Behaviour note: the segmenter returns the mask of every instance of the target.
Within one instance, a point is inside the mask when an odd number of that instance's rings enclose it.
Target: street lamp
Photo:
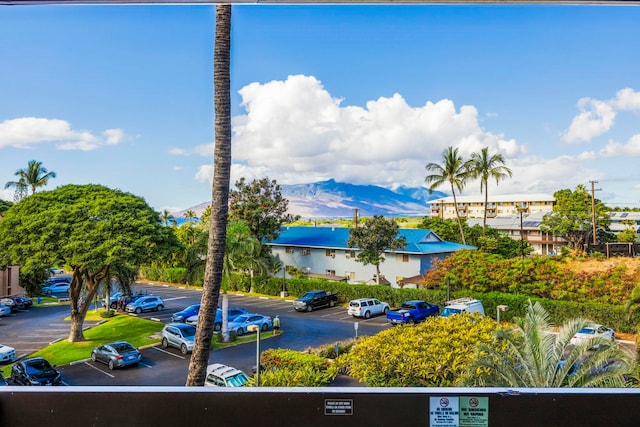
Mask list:
[[[259,387],[260,385],[260,335],[261,329],[259,325],[249,325],[247,328],[249,331],[256,332],[257,336],[256,345],[256,386]]]
[[[500,323],[500,312],[504,312],[508,310],[508,306],[506,305],[498,305],[497,308],[497,322]]]

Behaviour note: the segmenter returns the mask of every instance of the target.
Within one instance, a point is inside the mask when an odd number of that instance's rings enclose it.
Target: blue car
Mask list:
[[[232,322],[234,319],[243,314],[247,314],[248,311],[242,308],[237,308],[229,307],[228,310],[228,322]],[[214,331],[220,331],[222,327],[222,311],[219,307],[216,313],[216,317],[214,323]],[[196,326],[198,321],[198,315],[195,315],[187,318],[186,323]]]
[[[272,328],[273,326],[272,318],[264,315],[253,313],[255,314],[244,314],[237,317],[232,321],[228,322],[229,330],[235,332],[237,336],[241,336],[248,332],[252,332],[252,326],[257,326],[263,332]]]
[[[192,316],[197,316],[199,312],[200,308],[200,304],[195,304],[189,306],[185,308],[181,311],[172,314],[171,318],[172,322],[186,322],[187,319]]]

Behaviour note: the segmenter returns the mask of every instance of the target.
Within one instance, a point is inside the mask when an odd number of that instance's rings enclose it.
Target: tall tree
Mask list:
[[[551,331],[548,312],[537,301],[534,305],[530,302],[525,318],[517,320],[517,328],[500,329],[496,333],[496,343],[491,345],[481,344],[477,350],[476,357],[469,366],[469,374],[465,385],[497,387],[623,387],[626,382],[626,375],[632,371],[634,362],[632,354],[628,351],[605,339],[598,339],[576,346],[569,344],[573,335],[590,322],[585,319],[572,319],[561,326],[557,335]]]
[[[197,217],[196,212],[190,209],[185,212],[183,216],[184,217],[186,221],[190,222],[195,220]]]
[[[399,231],[399,227],[394,219],[387,219],[382,216],[374,216],[365,220],[362,226],[350,229],[350,234],[347,244],[350,247],[357,247],[358,251],[356,261],[361,262],[365,265],[371,264],[375,266],[376,270],[376,283],[380,284],[380,263],[384,261],[384,255],[386,251],[394,251],[402,248],[407,245],[406,239],[402,236],[398,237]]]
[[[8,210],[0,223],[0,247],[4,248],[0,255],[0,265],[19,264],[26,272],[40,269],[44,266],[59,265],[69,266],[72,270],[72,278],[69,291],[71,316],[70,342],[83,341],[83,323],[89,305],[81,302],[80,295],[87,295],[85,301],[93,301],[101,282],[116,276],[124,277],[123,272],[130,271],[143,264],[165,256],[177,242],[172,229],[162,226],[158,213],[151,209],[141,197],[96,185],[66,185],[50,191],[33,194]]]
[[[429,191],[432,192],[436,188],[446,183],[450,184],[452,195],[454,199],[455,210],[462,239],[462,243],[466,244],[465,236],[459,212],[455,190],[462,191],[467,180],[471,176],[469,160],[466,163],[458,153],[458,148],[449,147],[442,152],[442,164],[434,163],[428,163],[425,168],[430,173],[425,179],[425,183],[429,185]]]
[[[214,51],[214,99],[215,121],[214,175],[212,183],[212,197],[207,259],[201,304],[195,342],[186,382],[187,386],[204,386],[215,319],[223,276],[223,269],[226,239],[231,161],[231,128],[230,73],[231,23],[232,5],[219,3],[216,7],[216,21]]]
[[[488,182],[490,178],[495,179],[497,186],[500,181],[512,176],[512,171],[504,165],[505,163],[504,157],[498,153],[490,155],[487,146],[478,153],[472,153],[470,163],[471,175],[475,178],[480,178],[480,190],[485,196],[483,223],[483,229],[486,229],[487,210],[488,202]]]
[[[563,189],[555,192],[554,197],[556,201],[551,213],[544,216],[540,228],[543,232],[551,232],[558,236],[564,236],[574,248],[583,249],[589,239],[593,230],[592,196],[583,185],[579,184],[573,192],[569,189]],[[593,207],[595,208],[596,226],[599,229],[607,228],[610,224],[611,220],[608,214],[608,209],[600,200],[595,199]]]
[[[50,178],[56,178],[56,173],[52,171],[50,173],[44,166],[43,168],[42,163],[32,159],[28,164],[27,168],[17,170],[14,175],[20,178],[16,181],[10,181],[5,184],[5,189],[14,187],[17,194],[23,195],[27,188],[31,188],[31,194],[35,193],[37,188],[46,186]],[[22,198],[21,195],[18,200]]]
[[[178,224],[174,216],[169,211],[165,209],[161,214],[161,218],[165,226],[174,225]]]
[[[262,242],[266,239],[271,240],[277,238],[280,233],[280,229],[283,224],[294,222],[299,217],[287,214],[288,200],[281,195],[281,186],[274,180],[264,178],[247,183],[244,176],[235,183],[236,189],[230,192],[230,215],[232,219],[245,222],[248,226],[252,236]]]

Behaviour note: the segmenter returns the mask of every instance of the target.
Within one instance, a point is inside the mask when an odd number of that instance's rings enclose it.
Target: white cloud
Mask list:
[[[178,148],[173,148],[169,150],[169,155],[181,156],[185,156],[196,155],[204,157],[209,157],[213,158],[214,148],[214,143],[207,144],[203,144],[196,146],[192,149]]]
[[[608,102],[587,98],[581,98],[578,102],[578,107],[581,111],[573,120],[568,130],[564,133],[563,138],[567,143],[588,142],[593,138],[607,132],[613,125],[616,113],[612,107]]]
[[[604,148],[599,151],[599,155],[603,157],[636,157],[640,156],[640,134],[636,134],[629,139],[627,143],[624,144],[612,141],[607,144]]]
[[[640,110],[640,92],[636,92],[630,88],[625,88],[617,92],[616,97],[613,103],[613,106],[621,110]]]
[[[342,105],[344,101],[331,96],[316,78],[299,75],[289,77],[284,81],[274,81],[263,84],[255,83],[246,86],[239,91],[247,114],[233,118],[233,146],[234,174],[242,173],[247,179],[269,176],[284,184],[303,183],[333,178],[339,181],[389,186],[398,185],[421,185],[426,174],[424,167],[427,162],[439,160],[444,149],[449,146],[457,146],[465,156],[486,146],[493,152],[500,152],[508,158],[526,152],[516,141],[484,130],[479,126],[477,109],[472,106],[461,106],[457,111],[453,101],[446,99],[416,107],[410,106],[400,94],[368,101],[365,107]],[[204,171],[212,172],[210,168],[202,166],[197,176],[202,179]]]
[[[0,199],[2,200],[9,201],[13,201],[14,193],[15,195],[15,190],[11,189],[6,189],[2,188],[1,190],[0,188]]]
[[[109,129],[103,132],[103,137],[99,137],[88,131],[81,131],[73,130],[69,122],[63,120],[29,117],[6,120],[0,124],[0,148],[9,147],[28,149],[34,148],[36,144],[55,143],[58,150],[78,150],[85,151],[94,150],[105,144],[116,144],[123,140],[126,134],[120,129]]]

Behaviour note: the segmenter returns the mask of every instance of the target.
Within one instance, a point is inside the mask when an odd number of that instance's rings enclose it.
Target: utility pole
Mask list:
[[[595,200],[595,191],[599,191],[602,189],[595,189],[595,184],[599,182],[597,181],[592,181],[594,180],[590,181],[591,185],[591,194],[592,216],[592,228],[593,226],[592,233],[593,237],[592,240],[594,247],[597,243],[596,234],[596,223]]]

